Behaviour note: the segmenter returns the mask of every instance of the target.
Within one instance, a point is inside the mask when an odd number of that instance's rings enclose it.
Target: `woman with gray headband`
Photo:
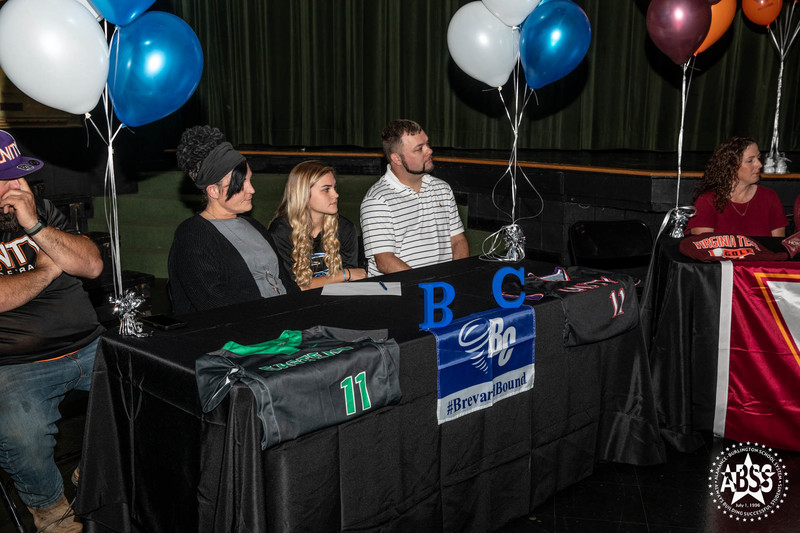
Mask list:
[[[282,266],[275,252],[275,246],[265,227],[253,218],[243,215],[252,209],[252,197],[255,191],[251,183],[252,173],[243,155],[236,151],[219,130],[208,126],[195,126],[184,131],[177,149],[178,165],[204,194],[205,208],[199,213],[181,223],[176,230],[168,258],[169,290],[174,313],[179,314],[202,310],[299,291],[296,285]]]

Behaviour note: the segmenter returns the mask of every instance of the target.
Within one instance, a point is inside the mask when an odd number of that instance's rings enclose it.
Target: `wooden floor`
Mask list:
[[[792,480],[800,479],[800,452],[776,451],[785,465],[790,483],[786,502],[772,515],[760,522],[746,525],[725,517],[715,508],[707,487],[709,471],[713,460],[729,442],[708,436],[706,446],[694,453],[680,453],[668,448],[668,461],[663,465],[643,467],[611,463],[598,464],[590,477],[559,492],[527,516],[520,517],[498,530],[502,533],[557,533],[619,532],[642,533],[797,533],[800,522],[800,487],[792,485]],[[82,440],[84,418],[80,414],[60,423],[59,449],[74,449]],[[73,499],[76,489],[68,482],[77,460],[59,465],[64,477],[67,497]],[[0,533],[16,533],[15,529],[4,507],[0,504]],[[34,532],[31,516],[24,507],[20,507],[22,518],[28,532]]]

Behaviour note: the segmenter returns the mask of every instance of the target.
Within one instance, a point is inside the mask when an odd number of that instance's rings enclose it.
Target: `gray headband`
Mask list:
[[[230,142],[223,142],[212,150],[205,158],[202,163],[194,180],[196,187],[203,191],[208,186],[216,183],[240,164],[247,160],[244,156],[234,149]]]

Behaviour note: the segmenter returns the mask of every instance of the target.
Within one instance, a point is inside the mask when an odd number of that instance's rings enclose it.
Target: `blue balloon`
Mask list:
[[[572,71],[582,60],[588,50],[591,38],[591,26],[588,18],[581,8],[569,0],[548,0],[540,3],[524,21],[520,36],[520,55],[527,83],[532,89],[538,89],[563,77]]]
[[[118,26],[124,26],[132,22],[149,8],[154,2],[154,0],[89,0],[99,13],[109,22]]]
[[[115,113],[121,122],[128,126],[138,126],[158,120],[180,108],[194,92],[199,83],[203,67],[203,55],[199,40],[189,25],[175,15],[155,11],[146,13],[127,26],[118,28],[111,45],[108,81],[108,87]]]

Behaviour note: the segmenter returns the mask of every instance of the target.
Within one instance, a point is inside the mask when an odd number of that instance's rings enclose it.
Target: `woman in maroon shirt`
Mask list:
[[[759,150],[755,141],[750,138],[734,137],[721,144],[713,153],[705,169],[703,176],[696,189],[694,204],[698,212],[688,223],[687,228],[691,234],[712,233],[730,233],[756,237],[761,236],[785,237],[785,227],[788,223],[783,207],[776,193],[758,184],[762,167]]]

